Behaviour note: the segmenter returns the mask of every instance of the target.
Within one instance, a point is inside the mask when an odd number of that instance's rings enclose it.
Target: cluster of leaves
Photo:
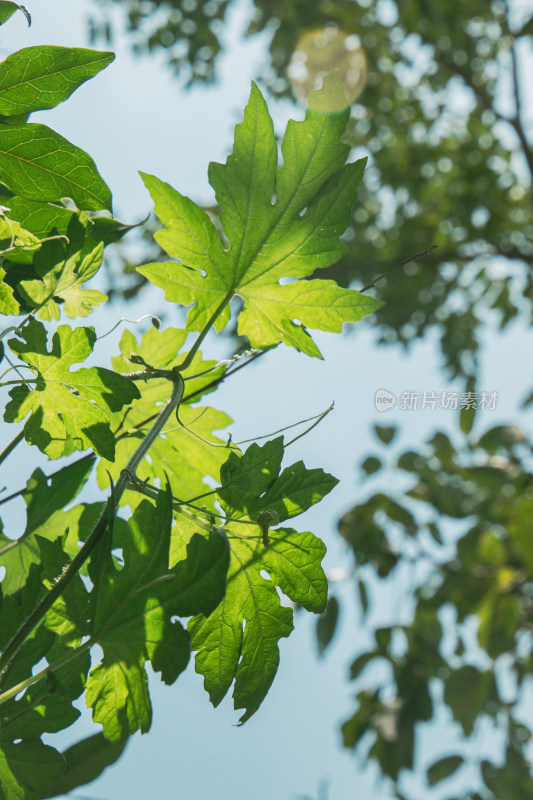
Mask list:
[[[342,516],[338,529],[354,554],[361,612],[373,634],[374,646],[358,654],[351,666],[351,678],[357,683],[356,710],[342,726],[344,745],[377,762],[382,773],[391,779],[398,798],[411,797],[407,772],[427,770],[424,794],[439,783],[440,797],[462,797],[466,800],[495,800],[502,797],[518,800],[529,795],[533,786],[528,756],[532,727],[524,704],[533,683],[531,619],[533,559],[530,527],[533,493],[530,446],[519,428],[499,425],[476,437],[472,436],[454,444],[445,433],[435,432],[422,452],[405,451],[389,465],[406,476],[411,485],[402,496],[380,491]],[[421,763],[419,729],[426,723],[443,725],[443,703],[453,720],[444,753],[430,765]],[[391,624],[375,626],[372,621],[372,607],[386,585],[406,594],[405,603],[396,602]],[[321,640],[326,644],[332,639],[337,613],[334,605],[321,621]],[[503,740],[504,764],[493,763],[494,756],[486,751],[488,729],[498,741]],[[363,470],[377,477],[385,470],[383,453],[365,460]],[[395,428],[376,426],[377,435],[386,446],[394,440]],[[441,787],[440,782],[457,775],[458,781]]]
[[[169,685],[185,670],[192,649],[214,706],[231,689],[243,723],[259,708],[275,677],[279,659],[278,641],[292,631],[292,609],[280,596],[318,614],[326,608],[327,584],[321,565],[326,546],[311,533],[277,526],[304,512],[335,487],[336,478],[298,462],[282,469],[286,444],[281,436],[244,450],[215,436],[232,421],[226,414],[197,402],[231,375],[231,365],[204,360],[199,349],[208,332],[228,324],[232,298],[239,297],[239,330],[255,348],[249,358],[282,342],[314,357],[321,355],[307,328],[340,332],[343,322],[358,320],[381,305],[379,301],[324,280],[300,281],[318,266],[328,267],[345,252],[339,238],[348,224],[364,163],[345,163],[349,148],[341,142],[350,111],[331,114],[320,110],[335,87],[329,82],[301,123],[290,122],[282,145],[284,164],[280,168],[271,119],[260,91],[254,86],[227,163],[211,165],[210,176],[221,207],[224,243],[204,210],[155,177],[143,175],[164,228],[157,238],[173,260],[142,266],[142,274],[165,289],[167,299],[190,307],[184,330],[151,328],[139,341],[126,330],[112,368],[76,366],[101,355],[94,327],[71,325],[65,318],[85,317],[106,296],[84,285],[100,268],[105,246],[125,233],[126,227],[111,217],[111,194],[90,157],[47,126],[27,122],[32,111],[54,107],[113,60],[113,54],[82,49],[46,46],[23,49],[0,62],[1,312],[11,317],[2,333],[3,387],[10,387],[3,419],[24,424],[0,456],[3,464],[24,440],[54,461],[71,456],[50,474],[36,469],[24,486],[3,496],[2,503],[22,495],[27,505],[26,528],[20,537],[0,533],[0,797],[9,800],[57,796],[95,777],[119,756],[131,734],[149,730],[152,716],[146,664]],[[40,738],[70,726],[81,714],[73,704],[82,694],[101,730],[61,753]],[[94,474],[108,501],[87,504],[79,495]],[[198,332],[188,350],[189,332]]]
[[[529,305],[532,293],[531,275],[527,267],[533,251],[533,230],[530,224],[533,157],[528,138],[526,97],[520,82],[520,56],[533,34],[532,18],[501,0],[435,3],[369,0],[333,0],[310,4],[301,0],[254,0],[247,35],[271,32],[271,61],[262,77],[274,94],[291,95],[288,66],[303,34],[336,28],[358,37],[367,53],[368,83],[353,110],[348,134],[351,145],[370,155],[361,207],[356,210],[346,237],[348,252],[328,273],[342,285],[365,285],[408,257],[438,244],[438,248],[419,265],[411,265],[408,279],[383,281],[376,287],[386,306],[372,318],[381,342],[411,343],[434,327],[440,337],[444,361],[451,375],[474,376],[480,333],[487,308],[494,310],[503,328],[515,317],[524,297]],[[201,80],[214,75],[213,60],[221,47],[227,3],[198,3],[187,0],[99,0],[104,20],[109,7],[118,3],[127,9],[136,47],[165,49],[172,67],[189,78],[199,72]],[[208,27],[218,44],[204,51],[207,28],[196,19],[189,25],[189,15],[213,15]],[[503,84],[514,87],[505,108],[496,93]]]
[[[352,111],[346,142],[370,156],[360,207],[356,209],[345,237],[348,253],[326,272],[342,285],[366,285],[414,253],[439,246],[419,264],[407,267],[408,278],[379,281],[375,289],[386,304],[372,319],[381,341],[407,344],[436,329],[447,370],[474,385],[482,326],[490,309],[503,330],[521,310],[531,316],[531,188],[533,165],[523,60],[533,34],[532,12],[504,0],[438,3],[370,0],[333,0],[311,4],[300,1],[254,0],[247,35],[270,32],[271,61],[262,77],[274,95],[291,95],[289,65],[303,35],[336,29],[358,37],[368,60],[368,82]],[[357,585],[364,617],[380,582],[415,573],[413,619],[375,631],[375,648],[354,661],[353,677],[362,683],[356,714],[344,725],[345,745],[369,750],[384,774],[392,777],[400,798],[400,771],[414,768],[416,724],[434,719],[442,697],[465,738],[475,736],[488,719],[504,734],[506,753],[502,768],[485,761],[469,798],[524,797],[532,792],[525,748],[531,734],[519,707],[531,681],[530,633],[528,624],[531,568],[527,544],[530,445],[515,428],[499,428],[455,448],[446,436],[436,433],[424,454],[407,453],[400,457],[395,469],[416,475],[419,483],[403,497],[377,493],[342,519],[341,532],[352,547],[358,569]],[[193,26],[164,35],[177,17],[193,6],[186,0],[127,0],[129,18],[134,19],[136,46],[157,28],[150,48],[163,47],[174,69],[183,70],[173,53],[196,39]],[[465,763],[462,755],[445,755],[426,773],[430,786],[455,773]],[[332,596],[317,629],[321,650],[331,641],[339,615],[339,602]],[[373,668],[360,677],[366,665],[388,664],[389,681],[372,690]],[[211,28],[221,42],[227,5],[199,4],[219,11]],[[443,626],[442,607],[461,624],[452,648],[449,625]],[[363,467],[369,476],[382,470],[382,457],[371,456]],[[213,77],[217,47],[207,70],[201,69],[202,79]],[[517,688],[512,703],[505,692],[511,675]],[[387,444],[395,432],[381,427],[378,436]],[[118,3],[125,6],[126,0],[100,0],[101,10]],[[194,75],[196,61],[184,68],[187,81]],[[421,575],[411,564],[421,559]],[[464,769],[458,779],[473,774]]]

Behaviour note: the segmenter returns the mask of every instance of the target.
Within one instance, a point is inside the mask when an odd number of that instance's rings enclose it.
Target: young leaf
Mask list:
[[[137,730],[148,731],[151,721],[151,709],[144,663],[149,660],[167,684],[174,682],[188,662],[190,647],[188,634],[173,617],[211,612],[223,597],[229,556],[226,540],[214,532],[208,539],[197,535],[189,542],[186,559],[169,570],[170,529],[172,518],[171,499],[169,493],[160,493],[156,507],[146,500],[138,507],[129,523],[129,542],[124,547],[124,568],[117,572],[107,551],[110,542],[102,541],[91,559],[89,573],[94,586],[92,594],[92,639],[100,644],[104,653],[103,661],[89,674],[86,696],[88,706],[93,708],[93,718],[102,724],[104,735],[113,742],[123,742],[127,735]]]
[[[26,199],[44,202],[57,202],[66,197],[72,199],[80,209],[111,211],[111,192],[100,176],[93,161],[89,155],[46,126],[35,123],[1,125],[0,156],[0,174],[2,181],[12,192]]]
[[[214,706],[219,704],[235,678],[234,699],[235,708],[246,710],[239,722],[244,723],[258,709],[273,681],[279,661],[278,640],[289,635],[293,627],[291,609],[281,605],[276,586],[293,601],[316,613],[324,612],[327,596],[327,581],[320,564],[326,550],[325,545],[310,532],[300,533],[288,527],[269,530],[269,546],[265,548],[259,525],[242,524],[244,518],[256,519],[262,509],[276,510],[282,520],[303,512],[332,489],[336,480],[319,470],[307,471],[301,462],[278,475],[283,451],[283,441],[281,437],[262,446],[252,445],[241,458],[232,453],[221,473],[221,481],[226,487],[219,491],[219,498],[228,519],[241,520],[224,524],[232,552],[226,594],[223,601],[209,617],[195,617],[189,624],[193,649],[197,651],[196,670],[204,675],[204,684]],[[178,523],[178,537],[185,536]]]
[[[277,168],[278,155],[272,122],[260,91],[254,83],[242,124],[236,126],[234,148],[225,165],[211,164],[209,176],[222,212],[221,221],[231,249],[225,250],[208,215],[193,202],[153,176],[141,175],[155,202],[155,211],[166,227],[154,237],[169,254],[182,262],[152,263],[138,269],[154,284],[164,288],[167,299],[192,307],[187,318],[188,329],[201,330],[212,319],[219,330],[229,321],[228,301],[236,294],[244,300],[244,309],[239,318],[238,334],[246,335],[253,347],[266,348],[282,341],[312,356],[321,354],[305,328],[340,332],[343,322],[356,321],[380,307],[380,302],[356,291],[341,289],[334,281],[315,280],[280,283],[280,279],[308,277],[316,268],[331,266],[346,252],[339,237],[349,225],[351,212],[364,166],[364,160],[344,165],[349,147],[341,142],[350,111],[328,113],[309,108],[304,122],[289,122],[282,146],[284,165]]]
[[[72,365],[85,360],[92,351],[96,336],[93,328],[74,328],[60,325],[54,336],[51,351],[47,350],[46,330],[41,323],[31,320],[21,333],[24,340],[12,339],[9,343],[12,350],[24,361],[35,368],[37,375],[35,387],[17,386],[10,393],[11,399],[6,407],[4,419],[10,422],[19,421],[30,414],[24,430],[27,441],[37,446],[51,458],[58,458],[63,454],[66,440],[69,436],[77,449],[94,448],[96,452],[110,460],[114,459],[115,439],[110,429],[110,411],[116,411],[139,395],[137,387],[126,378],[103,368],[83,368],[71,372]]]
[[[0,65],[0,115],[13,116],[38,110],[52,108],[67,99],[82,83],[91,78],[113,61],[114,53],[102,52],[87,49],[52,46],[37,46],[22,49],[8,56]]]

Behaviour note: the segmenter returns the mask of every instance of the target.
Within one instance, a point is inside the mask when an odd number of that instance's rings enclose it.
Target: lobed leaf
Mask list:
[[[258,709],[273,681],[279,662],[278,641],[292,632],[292,609],[281,605],[277,587],[294,602],[315,613],[324,612],[327,598],[327,581],[320,564],[326,550],[325,545],[310,532],[300,533],[291,528],[269,530],[269,546],[265,548],[261,528],[253,522],[262,510],[278,511],[281,520],[303,512],[332,489],[337,480],[319,470],[307,470],[301,461],[279,474],[283,450],[283,437],[261,446],[254,444],[240,457],[234,451],[221,470],[222,489],[217,494],[226,514],[225,528],[230,545],[231,557],[226,593],[223,601],[209,617],[195,617],[189,625],[196,657],[196,671],[204,675],[204,684],[214,706],[219,704],[235,679],[234,702],[236,709],[245,709],[240,722],[245,722]],[[195,527],[178,521],[178,537],[185,538],[187,526],[191,532]]]
[[[124,545],[124,567],[117,572],[109,554],[109,542],[102,541],[91,558],[89,572],[93,584],[91,624],[93,640],[101,645],[104,655],[102,662],[91,671],[87,684],[86,698],[88,706],[93,708],[93,718],[102,724],[104,735],[111,741],[119,743],[136,730],[147,731],[151,723],[151,708],[144,663],[149,660],[167,684],[173,682],[188,663],[190,647],[188,634],[173,617],[211,612],[223,597],[229,558],[227,544],[224,538],[215,533],[208,538],[196,536],[189,541],[186,559],[169,569],[170,530],[172,518],[171,497],[168,492],[160,494],[155,508],[146,500],[139,505],[129,523],[128,543]]]
[[[31,389],[27,385],[15,387],[10,393],[11,400],[6,406],[4,418],[8,422],[19,421],[29,414],[24,430],[27,441],[37,446],[51,458],[57,458],[62,455],[68,440],[78,449],[94,448],[96,452],[110,460],[114,460],[115,440],[110,428],[110,412],[116,411],[140,395],[137,388],[129,379],[102,368],[82,368],[71,372],[72,365],[85,360],[92,351],[96,338],[93,328],[72,328],[60,325],[53,337],[51,352],[47,350],[46,331],[41,323],[31,319],[20,334],[24,341],[13,339],[9,342],[11,348],[21,359],[34,368],[37,374],[35,388]]]
[[[305,328],[340,332],[343,322],[356,321],[380,307],[381,302],[353,290],[341,289],[334,281],[295,281],[337,261],[346,250],[339,238],[348,225],[365,161],[344,165],[349,148],[341,142],[350,111],[329,113],[310,107],[303,122],[290,121],[282,144],[283,166],[278,168],[278,153],[272,122],[262,95],[254,83],[242,124],[236,126],[234,148],[225,165],[211,163],[209,177],[222,211],[221,222],[230,247],[225,250],[210,217],[192,201],[153,176],[141,174],[155,202],[155,211],[166,228],[155,235],[157,242],[177,261],[148,264],[138,270],[154,284],[163,288],[167,299],[191,307],[186,322],[190,330],[202,330],[211,320],[219,331],[229,320],[228,301],[237,294],[245,303],[239,318],[238,333],[247,336],[253,347],[264,348],[283,342],[315,357],[321,354]]]
[[[0,268],[0,313],[7,316],[18,314],[20,306],[14,296],[13,288],[4,282],[4,278],[7,272],[2,268]]]
[[[70,318],[86,316],[92,312],[95,307],[107,299],[107,295],[97,290],[90,290],[83,288],[83,284],[95,275],[102,263],[104,246],[102,242],[94,246],[94,242],[89,241],[88,246],[82,251],[75,252],[71,258],[66,258],[55,267],[46,272],[41,280],[22,280],[19,284],[19,291],[31,304],[38,307],[37,316],[45,320],[60,319],[61,310],[57,299],[64,301],[63,309]]]
[[[166,425],[161,437],[151,447],[149,460],[143,459],[136,474],[142,480],[170,482],[174,493],[179,497],[189,498],[206,491],[209,487],[204,480],[209,476],[216,480],[228,453],[224,442],[213,432],[225,429],[232,420],[224,413],[210,407],[193,407],[186,402],[179,408],[179,422],[174,416]],[[114,415],[114,426],[120,429],[114,463],[100,462],[98,466],[98,481],[103,488],[109,485],[109,474],[115,481],[138,445],[138,440],[170,395],[170,384],[167,379],[139,382],[140,398],[132,403],[125,418],[123,413]],[[145,362],[157,368],[170,369],[182,359],[180,352],[187,335],[185,331],[174,329],[158,330],[152,328],[143,335],[140,345],[131,332],[125,332],[121,341],[122,356],[113,359],[113,366],[119,372],[128,372],[139,367],[128,359],[131,354],[142,357]],[[198,378],[192,377],[215,367],[217,362],[205,360],[198,354],[184,374],[186,398],[192,395],[191,400],[195,400],[208,390],[208,384],[224,373],[224,366]],[[139,495],[128,492],[126,502],[136,504],[139,500]],[[208,505],[212,506],[213,500],[207,499]]]
[[[46,536],[53,540],[66,533],[73,520],[72,512],[63,510],[74,498],[83,487],[93,466],[90,461],[83,461],[65,467],[48,480],[39,468],[34,471],[28,482],[23,495],[27,508],[27,519],[24,533],[17,539],[10,539],[0,533],[0,565],[7,571],[1,584],[4,595],[12,594],[25,586],[32,564],[40,563],[40,552],[35,535]],[[72,530],[73,538],[75,532],[77,541],[78,530],[76,525],[76,531]]]

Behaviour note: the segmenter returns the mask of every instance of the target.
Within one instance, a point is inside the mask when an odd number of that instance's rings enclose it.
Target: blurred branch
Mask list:
[[[411,257],[392,269],[379,276],[359,291],[363,293],[374,287],[377,282],[399,271],[407,265],[429,254],[439,246],[433,245],[432,247]]]
[[[515,105],[515,112],[514,117],[509,120],[515,130],[520,142],[527,163],[531,178],[533,181],[533,154],[527,139],[523,123],[521,101],[521,97],[518,60],[516,50],[516,42],[514,42],[510,51],[512,67],[512,73],[513,89]]]

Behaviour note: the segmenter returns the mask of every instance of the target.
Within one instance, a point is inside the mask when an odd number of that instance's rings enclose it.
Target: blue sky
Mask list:
[[[359,623],[351,582],[335,587],[344,600],[341,632],[324,660],[317,659],[313,619],[298,614],[294,635],[281,642],[281,664],[276,681],[261,710],[242,728],[235,727],[238,718],[228,699],[214,711],[192,667],[172,688],[151,681],[155,720],[150,734],[133,738],[124,758],[91,786],[81,788],[74,796],[115,799],[144,800],[147,796],[193,800],[215,795],[221,800],[272,800],[291,800],[301,794],[316,797],[320,780],[329,781],[328,800],[361,797],[388,800],[391,796],[372,770],[364,769],[339,747],[339,723],[352,710],[354,689],[346,680],[350,661],[366,644],[368,636]],[[336,519],[362,496],[357,466],[374,446],[370,425],[398,423],[401,428],[400,447],[419,445],[435,427],[454,428],[452,412],[405,412],[398,408],[380,415],[374,407],[374,393],[383,387],[398,395],[405,390],[438,391],[454,389],[441,372],[437,342],[430,337],[406,356],[395,349],[376,347],[371,329],[362,322],[356,333],[340,337],[322,334],[316,337],[326,360],[320,362],[284,348],[266,355],[259,366],[242,371],[210,400],[235,419],[234,439],[261,435],[325,409],[334,400],[336,409],[311,435],[293,445],[291,460],[303,459],[308,467],[320,466],[340,478],[340,486],[322,504],[298,520],[301,530],[310,529],[328,543],[327,568],[352,566],[336,530]],[[241,6],[233,17],[219,86],[185,92],[170,78],[157,59],[134,61],[120,39],[115,62],[58,109],[34,115],[91,154],[114,193],[115,213],[128,222],[140,220],[150,211],[150,201],[136,170],[151,172],[200,202],[212,200],[207,178],[208,161],[223,161],[231,148],[233,126],[239,119],[250,90],[250,81],[264,57],[264,38],[241,44],[238,36],[245,6]],[[488,327],[480,388],[500,392],[497,410],[482,417],[482,427],[515,420],[517,404],[531,383],[524,330],[516,325],[504,337]],[[29,4],[34,23],[29,31],[21,14],[0,30],[0,55],[34,44],[86,45],[84,24],[90,5],[88,0],[35,0]],[[151,290],[127,310],[116,306],[100,311],[93,322],[102,334],[124,313],[132,318],[159,308],[161,300],[158,290]],[[373,618],[385,622],[393,616],[403,587],[395,586],[393,592],[374,599]],[[78,723],[53,741],[65,746],[90,732],[93,726],[87,711]],[[227,356],[227,342],[210,337],[203,348],[205,354]],[[20,454],[19,467],[24,477],[28,458],[43,466],[45,461],[32,450]],[[275,106],[279,125],[287,117],[287,103]],[[100,358],[106,358],[118,336],[107,338]],[[15,527],[24,507],[17,505],[8,518]]]

